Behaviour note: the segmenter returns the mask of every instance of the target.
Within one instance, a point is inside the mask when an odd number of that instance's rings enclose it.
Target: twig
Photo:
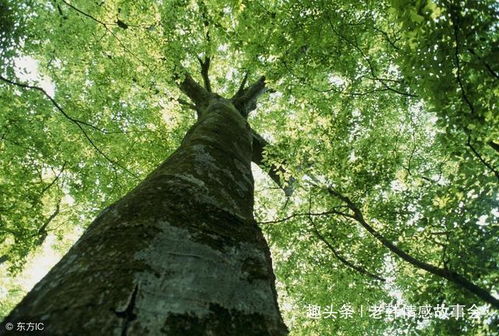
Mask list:
[[[197,111],[197,109],[195,105],[190,103],[183,99],[179,98],[178,100],[177,98],[177,102],[193,110]]]
[[[55,106],[58,111],[62,113],[65,118],[69,120],[77,126],[94,149],[108,161],[112,164],[120,168],[132,176],[138,179],[138,176],[120,164],[116,161],[112,159],[99,148],[90,137],[87,132],[83,126],[90,127],[90,128],[101,132],[105,134],[105,131],[102,130],[91,124],[72,117],[67,114],[62,108],[43,88],[26,84],[15,82],[5,78],[0,75],[0,80],[1,80],[7,83],[21,87],[21,88],[35,90],[41,92]]]
[[[317,230],[316,226],[311,217],[308,217],[313,227],[313,232],[328,248],[338,260],[348,267],[360,273],[368,276],[383,282],[387,281],[383,278],[368,271],[364,268],[356,265],[350,262],[340,255],[337,250],[333,247],[331,243],[325,239],[325,237]]]
[[[477,57],[488,71],[495,79],[499,79],[499,75],[493,70],[491,66],[487,63],[471,48],[467,48],[468,51],[473,55]]]
[[[72,117],[67,114],[61,107],[43,88],[36,86],[26,84],[12,81],[0,75],[0,80],[13,85],[28,89],[36,90],[42,92],[42,94],[46,96],[57,109],[61,113],[63,114],[65,118],[78,125],[83,125],[89,127],[102,133],[106,133],[107,132],[89,123]]]
[[[471,142],[471,138],[469,134],[468,136],[466,145],[470,148],[472,152],[480,161],[483,164],[495,175],[498,180],[499,178],[499,173],[491,164],[484,160],[480,154],[478,152],[472,145]]]
[[[153,71],[152,70],[148,64],[144,62],[134,53],[127,48],[121,40],[109,27],[110,25],[114,25],[118,26],[122,28],[119,23],[106,23],[83,11],[64,0],[61,0],[63,3],[80,14],[98,23],[104,27],[106,31],[110,33],[118,42],[125,51],[131,55],[143,65],[151,71]]]
[[[62,167],[60,171],[53,180],[52,180],[50,184],[49,184],[40,192],[40,196],[41,196],[49,189],[55,184],[60,177],[64,171],[66,163],[67,162],[64,162]]]
[[[418,96],[414,94],[409,93],[398,90],[391,87],[386,84],[386,81],[397,82],[397,80],[387,79],[378,77],[375,72],[374,66],[369,58],[359,46],[355,43],[348,39],[339,32],[337,30],[334,26],[329,15],[327,17],[329,25],[334,34],[358,51],[362,57],[367,63],[369,67],[372,77],[372,79],[377,81],[380,83],[388,90],[398,94],[413,98],[417,98]]]
[[[296,217],[301,217],[305,216],[309,217],[314,216],[326,216],[334,214],[339,215],[350,217],[352,216],[337,210],[330,210],[328,211],[317,213],[309,213],[311,212],[305,213],[296,213],[280,219],[278,219],[267,221],[259,222],[259,224],[271,224],[284,222]]]
[[[37,233],[39,235],[46,235],[47,231],[46,228],[59,213],[60,211],[60,205],[61,201],[60,199],[58,203],[57,203],[55,211],[51,214],[38,230]]]

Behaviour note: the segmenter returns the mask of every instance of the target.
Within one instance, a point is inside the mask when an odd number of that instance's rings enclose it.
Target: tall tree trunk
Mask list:
[[[253,180],[250,167],[252,156],[252,132],[245,118],[230,101],[211,94],[203,104],[203,112],[195,125],[190,129],[179,148],[138,186],[126,196],[102,212],[65,256],[32,290],[4,321],[43,322],[47,335],[287,335],[287,330],[279,313],[269,250],[262,234],[253,217]]]

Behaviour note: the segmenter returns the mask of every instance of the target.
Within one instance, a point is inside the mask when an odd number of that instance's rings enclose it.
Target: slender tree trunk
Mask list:
[[[43,322],[47,335],[256,335],[287,335],[287,330],[279,313],[269,250],[264,238],[253,217],[253,180],[250,167],[252,156],[252,132],[245,118],[230,101],[213,95],[203,105],[203,111],[198,121],[188,132],[179,148],[138,186],[126,196],[102,212],[65,256],[31,291],[4,322]]]

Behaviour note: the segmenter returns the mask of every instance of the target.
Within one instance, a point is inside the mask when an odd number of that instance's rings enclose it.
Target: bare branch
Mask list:
[[[188,96],[195,105],[198,110],[202,108],[207,104],[210,97],[210,93],[202,86],[193,79],[190,74],[186,73],[184,79],[180,82],[179,87],[182,92]]]
[[[256,82],[245,89],[243,89],[241,93],[235,95],[231,100],[234,105],[240,112],[243,116],[247,117],[251,111],[253,111],[256,107],[256,103],[259,96],[266,92],[265,81],[265,76],[261,76]]]
[[[211,85],[209,77],[209,70],[211,62],[211,58],[206,56],[203,61],[201,58],[197,57],[201,67],[201,73],[203,80],[205,89],[209,92],[211,93],[212,92]]]
[[[240,85],[238,90],[234,96],[233,99],[242,96],[243,93],[248,79],[249,74],[250,73],[246,72]]]
[[[177,102],[193,110],[197,111],[196,107],[195,105],[188,102],[184,100],[179,98],[178,100],[177,98]]]

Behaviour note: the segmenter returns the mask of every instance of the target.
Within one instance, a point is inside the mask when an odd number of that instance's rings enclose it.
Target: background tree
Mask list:
[[[326,1],[232,1],[165,1],[153,3],[137,1],[73,2],[7,2],[10,24],[2,25],[2,78],[18,83],[41,85],[23,77],[14,64],[22,55],[38,59],[40,72],[54,84],[53,102],[43,92],[3,81],[1,93],[2,181],[2,254],[9,257],[4,266],[19,270],[29,252],[37,246],[39,230],[60,205],[60,212],[46,229],[62,237],[78,226],[85,227],[100,209],[119,198],[177,147],[188,126],[194,122],[194,111],[189,113],[173,76],[181,68],[197,74],[198,57],[211,56],[212,88],[223,95],[235,92],[247,72],[251,83],[262,73],[274,92],[264,97],[249,122],[269,142],[263,159],[297,179],[292,198],[285,198],[271,181],[257,181],[256,213],[273,248],[279,289],[285,298],[284,315],[295,334],[357,334],[369,328],[373,334],[413,332],[422,329],[429,334],[493,334],[495,315],[473,319],[432,319],[429,323],[416,319],[309,319],[305,313],[307,304],[342,306],[345,302],[357,307],[383,303],[480,305],[484,302],[460,286],[416,268],[396,256],[365,230],[338,194],[356,204],[366,222],[389,241],[418,260],[458,273],[494,296],[497,282],[497,167],[498,119],[495,115],[497,68],[495,61],[497,9],[492,1],[426,1],[356,2],[347,0],[333,3]]]

